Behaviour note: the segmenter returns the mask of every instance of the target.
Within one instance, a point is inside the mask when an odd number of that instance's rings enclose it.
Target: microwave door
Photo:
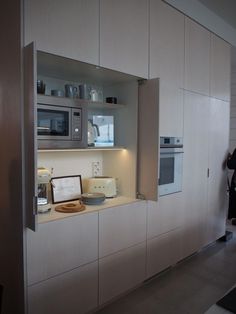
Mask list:
[[[23,191],[26,214],[26,225],[30,230],[36,231],[37,225],[37,184],[36,180],[37,176],[37,144],[36,123],[37,119],[36,102],[37,97],[36,86],[37,75],[36,72],[36,50],[35,45],[36,44],[32,43],[25,47],[24,48],[24,126],[23,130],[24,140],[23,144],[24,146],[24,158],[23,156],[24,164],[23,168],[24,170],[24,178]]]
[[[71,108],[53,106],[38,104],[37,111],[37,132],[39,140],[50,140],[54,141],[61,140],[71,140],[71,127],[70,129],[71,121]]]

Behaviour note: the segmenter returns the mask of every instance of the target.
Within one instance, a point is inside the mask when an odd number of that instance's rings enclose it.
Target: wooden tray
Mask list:
[[[65,204],[58,205],[55,207],[55,211],[56,211],[64,213],[71,213],[78,212],[82,211],[86,209],[85,205],[80,203],[76,204],[72,203],[69,203]]]

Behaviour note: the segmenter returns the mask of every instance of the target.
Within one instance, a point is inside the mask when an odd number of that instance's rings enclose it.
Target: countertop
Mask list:
[[[118,197],[106,199],[105,200],[101,205],[86,205],[86,209],[84,211],[72,213],[63,213],[55,211],[55,207],[60,204],[52,204],[51,210],[49,212],[45,213],[39,213],[38,216],[38,223],[44,223],[61,219],[67,218],[72,216],[86,214],[91,212],[98,211],[108,208],[119,206],[136,202],[140,202],[141,200],[122,196],[118,196]],[[75,202],[66,202],[69,203],[77,203]]]

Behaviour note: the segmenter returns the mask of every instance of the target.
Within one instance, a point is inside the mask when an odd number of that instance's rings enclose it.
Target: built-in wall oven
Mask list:
[[[160,153],[159,176],[159,196],[161,196],[178,192],[182,191],[182,183],[183,161],[183,139],[179,137],[160,137]]]
[[[77,102],[73,100],[62,100],[57,97],[46,97],[46,96],[38,101],[37,108],[37,128],[38,148],[83,148],[87,146],[87,106]]]

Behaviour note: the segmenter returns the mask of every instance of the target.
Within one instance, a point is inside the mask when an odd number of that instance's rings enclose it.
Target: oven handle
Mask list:
[[[160,144],[160,148],[165,148],[163,149],[167,148],[165,149],[170,148],[183,148],[183,144]]]
[[[184,153],[183,148],[175,148],[171,147],[173,148],[160,148],[160,154],[173,154],[180,153]]]

